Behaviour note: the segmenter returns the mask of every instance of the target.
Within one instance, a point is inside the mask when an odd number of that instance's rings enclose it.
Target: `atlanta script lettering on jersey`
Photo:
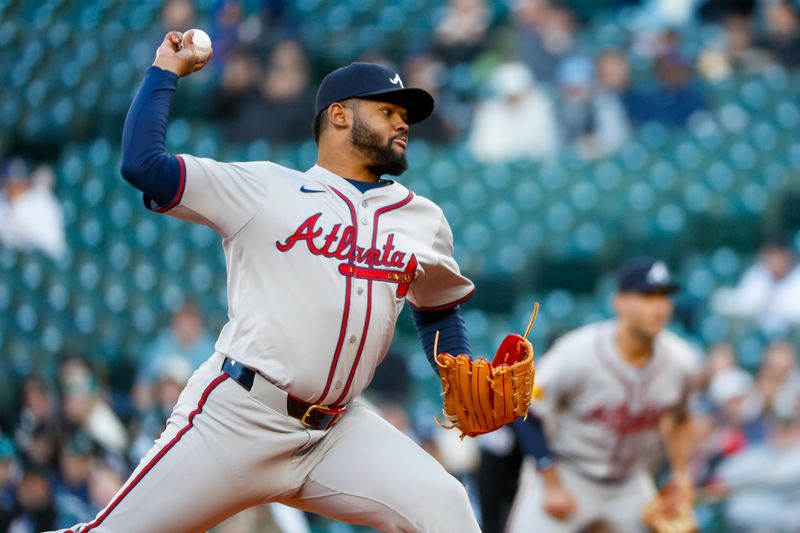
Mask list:
[[[342,260],[348,260],[358,264],[367,265],[367,268],[358,268],[351,265],[340,265],[340,274],[366,279],[398,283],[397,297],[402,297],[407,293],[409,284],[414,280],[417,261],[413,253],[406,262],[407,253],[395,250],[394,245],[394,233],[389,233],[382,247],[365,248],[356,245],[356,230],[351,226],[347,226],[342,229],[342,224],[335,224],[327,234],[316,224],[323,213],[316,213],[302,222],[294,232],[282,242],[277,240],[276,247],[282,252],[287,252],[299,242],[304,241],[311,254]],[[377,268],[384,267],[405,269],[401,271]],[[314,241],[322,237],[321,245]]]
[[[620,435],[625,435],[651,429],[657,426],[659,422],[667,410],[659,407],[649,406],[637,413],[631,413],[627,405],[623,404],[613,408],[598,407],[594,409],[585,416],[584,420],[593,420],[611,429]]]

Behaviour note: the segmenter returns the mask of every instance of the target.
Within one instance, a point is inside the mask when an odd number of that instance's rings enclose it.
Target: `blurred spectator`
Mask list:
[[[245,48],[241,47],[233,47],[228,52],[222,75],[221,83],[216,91],[213,114],[220,122],[226,138],[227,142],[241,142],[250,140],[258,137],[259,129],[252,131],[252,127],[247,124],[248,118],[245,111],[260,102],[260,95],[257,84],[261,76],[261,70],[258,60],[254,54]]]
[[[412,385],[412,379],[408,366],[408,357],[392,349],[386,355],[384,359],[377,368],[366,394],[376,403],[384,401],[389,401],[403,406],[409,399]]]
[[[573,13],[564,3],[547,0],[517,0],[514,4],[514,14],[515,32],[514,41],[517,45],[517,56],[531,71],[539,82],[545,83],[554,81],[558,66],[563,59],[572,55],[577,51],[577,22]]]
[[[118,468],[113,467],[108,461],[97,458],[95,458],[92,465],[91,474],[89,480],[89,492],[90,502],[95,511],[92,515],[93,516],[107,505],[121,488],[128,473],[121,473]]]
[[[740,436],[744,439],[741,444],[762,441],[765,431],[763,419],[764,409],[764,402],[762,398],[754,387],[754,380],[750,374],[739,368],[721,370],[711,381],[708,392],[712,401],[718,412],[718,424],[722,430],[722,442],[726,455],[734,453],[738,450]]]
[[[89,482],[92,470],[94,445],[91,439],[85,433],[79,432],[71,436],[62,448],[60,456],[60,467],[56,477],[54,492],[54,500],[57,516],[57,527],[65,528],[85,520],[95,514],[97,510],[90,502],[89,489]]]
[[[162,9],[161,14],[161,22],[162,32],[161,39],[164,33],[171,31],[178,31],[183,32],[195,28],[196,16],[196,8],[193,0],[167,0]]]
[[[56,525],[56,515],[52,495],[52,488],[47,471],[41,468],[28,465],[17,489],[17,498],[19,505],[19,510],[8,530],[9,533],[34,533],[53,530]]]
[[[421,440],[414,423],[409,414],[407,406],[410,400],[410,396],[413,385],[413,379],[410,373],[407,354],[402,354],[391,348],[381,363],[376,369],[372,380],[364,395],[378,413],[387,421],[407,436],[419,444]]]
[[[600,91],[624,100],[629,95],[631,84],[630,64],[626,53],[620,50],[609,49],[600,53],[596,60],[596,82]]]
[[[723,22],[724,35],[720,46],[710,47],[703,51],[698,61],[698,70],[706,78],[712,81],[719,81],[735,73],[750,73],[759,72],[772,63],[769,54],[754,45],[753,24],[751,18],[740,15],[728,15]]]
[[[259,5],[261,10],[259,14],[264,26],[268,29],[276,30],[277,29],[289,29],[293,27],[294,23],[291,19],[290,7],[291,3],[287,0],[260,0]]]
[[[24,446],[20,445],[20,453],[26,464],[33,465],[44,468],[53,468],[57,465],[58,457],[58,449],[60,436],[59,432],[43,426],[37,426],[29,435],[29,437]]]
[[[756,8],[757,0],[701,0],[698,5],[698,13],[702,21],[707,22],[716,22],[725,18],[730,15],[734,15],[748,17],[752,16]]]
[[[435,52],[448,64],[466,63],[474,60],[486,47],[488,30],[491,24],[492,12],[490,7],[485,0],[449,0],[440,19],[437,24],[433,34]]]
[[[636,26],[642,30],[647,31],[653,29],[668,27],[680,27],[692,22],[694,14],[695,6],[698,0],[643,0],[637,13]]]
[[[764,15],[767,31],[765,36],[757,43],[773,56],[775,60],[786,67],[794,69],[800,66],[800,24],[798,20],[797,8],[791,3],[785,0],[773,0],[764,3]]]
[[[180,394],[192,373],[192,369],[186,359],[176,356],[164,360],[154,386],[154,401],[150,408],[145,412],[136,435],[133,439],[128,455],[131,463],[135,464],[141,458],[145,456],[166,427],[166,423],[177,401]]]
[[[721,342],[713,345],[708,349],[700,379],[702,381],[698,385],[698,390],[707,390],[710,384],[717,375],[726,370],[737,368],[738,364],[733,346],[728,342]]]
[[[460,439],[457,432],[448,430],[437,425],[432,427],[433,432],[432,436],[437,452],[435,457],[449,473],[464,483],[466,478],[476,471],[480,460],[478,442],[474,439]]]
[[[446,66],[431,53],[418,53],[409,57],[404,64],[404,82],[406,86],[423,88],[433,96],[436,103],[433,113],[425,120],[413,126],[412,133],[413,139],[422,139],[429,142],[439,144],[445,144],[453,140],[459,130],[458,117],[467,117],[467,112],[460,107],[451,93],[442,89],[442,80],[445,75]],[[466,127],[466,123],[459,126]]]
[[[757,262],[745,271],[735,288],[721,288],[714,295],[711,306],[716,312],[726,316],[741,317],[754,321],[769,335],[782,335],[788,328],[800,324],[800,300],[797,296],[800,292],[800,267],[795,264],[795,258],[792,250],[780,244],[770,243],[763,246],[759,253]]]
[[[770,413],[777,398],[784,393],[800,392],[800,369],[798,369],[798,357],[796,347],[789,341],[778,341],[771,344],[766,348],[756,376],[756,389],[763,399],[766,412]]]
[[[586,59],[578,55],[564,61],[559,67],[557,73],[557,81],[560,93],[559,110],[559,122],[566,143],[578,145],[591,142],[597,128],[597,117],[593,100],[593,74],[592,67]]]
[[[765,437],[766,429],[763,408],[763,401],[754,388],[752,377],[738,366],[719,370],[712,378],[706,393],[705,407],[694,414],[695,424],[695,433],[698,439],[697,447],[699,454],[696,476],[702,484],[713,477],[721,461],[740,452],[750,445],[761,441]]]
[[[772,407],[772,416],[777,422],[764,442],[750,447],[741,453],[726,460],[719,466],[715,494],[728,497],[723,507],[727,525],[734,532],[756,531],[789,533],[800,531],[800,508],[797,504],[800,498],[800,402],[796,393],[782,396]]]
[[[239,28],[239,38],[240,42],[258,51],[259,55],[264,54],[278,41],[284,39],[288,35],[296,35],[297,33],[290,7],[293,4],[285,0],[260,0],[256,3],[245,2],[247,13]]]
[[[212,38],[214,53],[214,62],[218,66],[225,66],[229,58],[229,54],[238,48],[241,41],[240,31],[241,31],[245,17],[244,7],[240,0],[224,0],[217,3],[216,14],[210,19],[213,25]]]
[[[502,65],[495,70],[491,77],[490,84],[494,91],[494,95],[479,104],[475,114],[469,144],[476,159],[485,163],[524,159],[543,159],[556,156],[559,146],[559,135],[552,101],[545,91],[536,84],[530,71],[524,64],[515,62]]]
[[[14,435],[17,444],[27,460],[39,464],[46,465],[55,459],[55,444],[58,439],[59,423],[55,394],[45,380],[37,377],[27,377],[20,388],[21,396],[21,407],[18,421]]]
[[[637,94],[631,102],[630,111],[632,120],[638,123],[653,121],[658,122],[668,127],[684,127],[691,116],[697,111],[705,107],[704,96],[694,80],[692,69],[677,49],[677,44],[670,42],[677,38],[669,34],[659,46],[662,50],[654,63],[653,71],[656,78],[654,84]]]
[[[55,176],[48,165],[39,166],[32,174],[28,174],[27,166],[21,159],[15,159],[8,166],[8,178],[4,191],[4,195],[0,196],[0,244],[25,251],[32,250],[40,251],[55,259],[62,257],[66,250],[66,242],[62,209],[52,191]]]
[[[715,405],[709,392],[710,383],[721,373],[730,370],[736,370],[738,366],[733,346],[727,342],[719,342],[708,349],[698,380],[697,387],[691,398],[691,410],[693,414],[693,433],[697,449],[701,451],[696,458],[694,467],[696,479],[702,484],[710,478],[711,472],[719,461],[719,451],[717,446],[708,446],[707,444],[712,435],[716,432],[718,418]]]
[[[310,138],[314,104],[314,95],[309,83],[309,66],[305,51],[299,40],[287,39],[277,43],[271,52],[267,66],[260,84],[264,105],[260,115],[262,127],[260,137],[272,142],[285,143],[297,142]]]
[[[629,136],[629,127],[624,107],[618,95],[599,86],[595,87],[593,65],[586,59],[578,55],[563,62],[559,68],[558,77],[560,96],[559,121],[565,143],[574,147],[583,158],[592,159],[606,155],[621,147]]]
[[[62,363],[60,370],[60,380],[63,396],[63,410],[67,428],[71,430],[82,430],[94,440],[106,452],[114,454],[119,457],[124,457],[128,442],[128,437],[125,427],[101,395],[96,379],[85,362],[76,357],[71,357]]]
[[[300,43],[292,38],[278,42],[271,51],[267,65],[261,74],[256,59],[248,52],[242,50],[232,51],[223,74],[223,81],[217,96],[215,115],[221,120],[227,141],[245,143],[260,139],[280,143],[298,142],[310,137],[314,98],[309,83],[309,67],[305,53]]]
[[[7,531],[12,521],[17,508],[16,491],[16,485],[18,472],[15,461],[16,456],[13,442],[8,437],[0,437],[0,531]]]
[[[134,393],[134,400],[138,408],[143,411],[148,408],[152,400],[152,386],[157,377],[163,373],[165,365],[174,358],[177,357],[187,362],[191,370],[195,370],[213,354],[215,340],[207,331],[202,321],[199,308],[193,303],[187,303],[180,308],[172,315],[169,328],[162,331],[144,354],[140,363]]]

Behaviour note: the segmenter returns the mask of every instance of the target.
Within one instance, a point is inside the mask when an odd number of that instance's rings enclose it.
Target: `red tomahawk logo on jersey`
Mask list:
[[[390,282],[399,284],[395,295],[399,298],[403,297],[407,294],[411,282],[414,280],[417,263],[416,257],[412,254],[404,271],[397,271],[384,269],[360,267],[347,263],[340,264],[338,269],[340,273],[346,276],[352,276],[357,278]]]

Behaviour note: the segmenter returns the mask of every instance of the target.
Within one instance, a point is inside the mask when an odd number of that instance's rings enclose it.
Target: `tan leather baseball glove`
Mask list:
[[[493,431],[521,416],[526,416],[532,395],[535,369],[533,345],[526,339],[534,320],[538,309],[538,303],[524,337],[516,334],[508,335],[500,345],[491,363],[486,358],[479,358],[473,361],[465,354],[454,356],[448,353],[439,353],[436,357],[443,389],[443,411],[444,421],[436,420],[441,426],[449,429],[459,428],[462,440],[465,436],[473,437]]]

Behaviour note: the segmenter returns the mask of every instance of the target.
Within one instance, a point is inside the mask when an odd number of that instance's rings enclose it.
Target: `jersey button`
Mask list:
[[[359,287],[357,290],[357,294],[360,295],[362,295],[364,291],[363,288]]]
[[[368,221],[366,217],[362,217],[361,222],[363,225],[367,225],[368,223]]]
[[[356,341],[357,340],[355,335],[354,335],[350,337],[349,342],[352,344],[354,344]]]

